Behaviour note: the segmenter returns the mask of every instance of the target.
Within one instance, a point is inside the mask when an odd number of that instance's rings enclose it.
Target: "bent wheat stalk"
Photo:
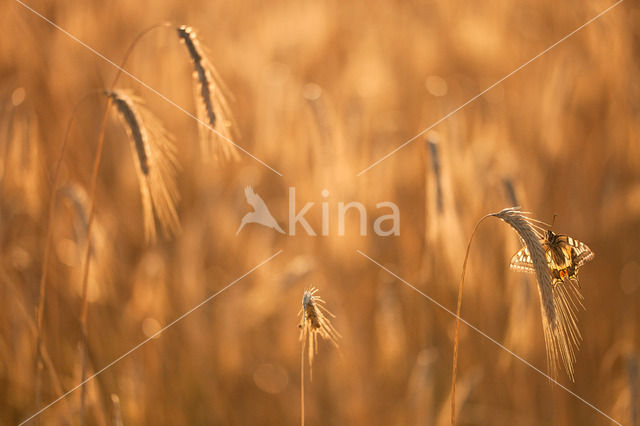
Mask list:
[[[485,219],[491,216],[491,213],[481,218],[475,225],[468,243],[464,259],[462,273],[458,288],[458,296],[456,312],[456,325],[455,330],[452,369],[451,400],[451,426],[455,425],[455,396],[457,369],[458,352],[459,332],[463,286],[467,263],[472,241],[479,226]]]
[[[91,248],[91,231],[95,214],[95,196],[97,184],[97,178],[100,167],[107,121],[110,108],[112,104],[112,98],[108,97],[101,123],[97,146],[92,169],[89,197],[89,215],[87,227],[87,242],[83,256],[82,301],[81,315],[80,318],[83,346],[83,351],[81,371],[81,383],[85,382],[86,374],[87,344],[87,312],[88,308],[87,293]],[[140,32],[129,46],[115,76],[111,86],[111,91],[113,91],[122,73],[122,70],[129,56],[140,39],[145,35],[154,29],[168,25],[165,23],[151,26]],[[83,383],[81,393],[80,423],[84,424],[86,389]],[[57,189],[54,185],[52,189],[54,195]],[[65,155],[62,150],[60,160]]]
[[[530,254],[535,274],[541,306],[542,319],[548,367],[553,378],[556,374],[558,365],[561,361],[569,377],[573,380],[573,364],[575,360],[575,348],[579,346],[580,337],[575,314],[576,307],[581,306],[581,297],[576,282],[571,280],[565,281],[565,285],[553,285],[544,248],[541,244],[542,235],[540,226],[536,224],[537,221],[527,216],[517,208],[508,208],[496,213],[491,213],[481,218],[476,224],[470,237],[465,255],[460,283],[458,289],[457,314],[454,343],[452,375],[451,412],[451,424],[455,425],[455,390],[458,354],[460,318],[464,279],[472,240],[480,224],[488,217],[496,217],[508,224],[516,231]]]
[[[575,353],[579,346],[582,338],[577,323],[577,310],[584,308],[577,278],[566,279],[560,284],[554,283],[550,274],[549,257],[552,254],[545,251],[542,241],[546,243],[544,229],[536,224],[537,220],[527,217],[524,213],[511,209],[506,209],[494,215],[509,224],[516,230],[531,256],[531,260],[537,279],[542,315],[541,314],[544,335],[548,369],[552,378],[557,378],[559,366],[561,363],[570,380],[574,381],[574,366],[576,359]],[[590,255],[589,260],[594,255],[589,251]]]

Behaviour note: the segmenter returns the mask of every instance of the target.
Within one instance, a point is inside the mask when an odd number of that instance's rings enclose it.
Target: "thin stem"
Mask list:
[[[14,293],[15,299],[15,303],[25,323],[28,327],[33,337],[36,337],[37,331],[37,327],[34,319],[20,299],[20,292],[15,283],[9,278],[4,270],[0,270],[0,278],[7,287]],[[46,366],[49,373],[49,378],[56,393],[56,395],[62,395],[64,391],[57,373],[49,354],[45,343],[41,341],[40,351],[42,360],[42,364]],[[71,424],[71,418],[72,416],[68,401],[64,400],[65,412],[65,416],[66,424]]]
[[[97,178],[99,170],[104,143],[104,139],[109,110],[112,104],[112,98],[108,97],[101,124],[97,148],[94,160],[90,187],[89,204],[89,216],[87,226],[87,242],[85,248],[84,254],[82,290],[82,307],[80,320],[82,336],[82,365],[81,382],[84,383],[86,376],[87,344],[87,320],[88,302],[87,298],[91,248],[91,232],[95,214],[95,195],[97,183]],[[142,37],[152,30],[159,27],[167,27],[169,23],[163,23],[154,25],[140,32],[132,42],[125,53],[123,60],[115,76],[110,91],[114,89],[122,72],[124,66],[134,47]],[[84,424],[86,389],[83,383],[81,391],[81,410],[80,414],[81,424]]]
[[[88,306],[88,301],[87,297],[88,289],[88,281],[91,245],[91,241],[90,234],[95,214],[95,192],[97,184],[97,177],[100,165],[108,112],[112,102],[110,97],[108,98],[101,126],[96,154],[93,165],[93,169],[90,190],[90,194],[89,215],[87,229],[87,241],[85,246],[84,259],[84,268],[82,286],[82,306],[80,319],[82,338],[82,365],[81,382],[85,382],[86,370],[87,326],[86,321]],[[84,424],[85,400],[86,388],[83,384],[81,392],[81,413],[80,411],[81,424]]]
[[[301,356],[301,426],[304,426],[305,421],[304,396],[304,358],[306,339],[304,339],[302,343]]]
[[[78,109],[88,97],[94,94],[94,92],[83,97],[74,107],[66,129],[65,136],[56,163],[50,190],[48,208],[47,227],[42,267],[39,286],[39,295],[38,304],[36,312],[36,370],[35,397],[36,409],[40,409],[41,397],[41,377],[43,368],[42,345],[42,335],[43,319],[46,296],[46,278],[48,269],[51,245],[53,222],[57,189],[59,182],[61,165],[66,152],[71,129]]]
[[[456,315],[456,324],[454,342],[452,374],[451,397],[451,425],[455,426],[455,390],[457,370],[459,335],[460,320],[463,288],[464,279],[471,245],[475,234],[480,224],[487,218],[492,216],[492,214],[488,214],[483,217],[476,223],[468,243],[465,255],[461,278],[459,285]]]

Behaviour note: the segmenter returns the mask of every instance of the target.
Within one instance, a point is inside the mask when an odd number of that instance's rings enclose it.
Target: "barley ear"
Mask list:
[[[200,43],[196,33],[191,27],[183,25],[177,28],[178,37],[185,44],[193,69],[193,81],[197,110],[197,116],[200,122],[199,130],[201,150],[205,160],[212,160],[220,162],[233,161],[238,160],[238,152],[230,139],[231,135],[229,128],[233,123],[233,118],[226,98],[223,92],[223,86],[212,64],[208,59],[205,50]]]
[[[165,131],[158,119],[146,109],[140,99],[126,91],[118,90],[105,92],[115,104],[116,110],[129,136],[141,194],[146,239],[151,242],[155,241],[157,235],[155,221],[156,216],[166,236],[179,232],[180,226],[175,205],[178,198],[178,193],[175,178],[177,163],[174,145],[169,134]]]
[[[536,274],[536,278],[541,305],[542,321],[549,374],[555,379],[558,375],[558,368],[561,363],[570,380],[574,381],[574,366],[576,359],[576,352],[580,345],[582,338],[578,327],[577,316],[577,309],[584,309],[582,302],[582,297],[576,280],[566,280],[561,284],[553,285],[545,253],[540,241],[542,234],[536,229],[535,220],[528,217],[517,208],[510,208],[494,214],[514,228],[529,251]]]
[[[552,283],[544,250],[540,242],[540,235],[518,208],[508,208],[491,215],[499,218],[516,230],[521,239],[525,244],[529,251],[534,267],[542,304],[543,314],[550,325],[556,325],[556,316],[555,307],[553,303]]]

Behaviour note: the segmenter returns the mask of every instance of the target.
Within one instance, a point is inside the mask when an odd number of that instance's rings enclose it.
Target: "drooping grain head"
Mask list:
[[[216,161],[230,161],[238,159],[237,150],[230,141],[229,127],[233,121],[228,103],[222,91],[220,80],[212,64],[207,58],[205,51],[201,45],[195,31],[191,27],[183,25],[177,28],[178,37],[184,44],[188,52],[193,68],[193,79],[197,110],[197,117],[201,121],[199,129],[201,149],[205,160],[212,159]]]
[[[104,92],[113,101],[119,116],[131,141],[131,147],[138,178],[143,208],[145,235],[147,241],[154,241],[157,235],[155,223],[156,216],[165,234],[169,235],[177,233],[180,227],[175,205],[178,198],[178,193],[175,181],[177,162],[175,156],[175,147],[170,136],[156,117],[145,107],[140,99],[125,91],[117,90]]]
[[[576,353],[581,341],[581,336],[577,322],[577,308],[583,308],[582,297],[576,280],[565,280],[565,283],[553,285],[547,257],[541,241],[545,241],[540,227],[517,208],[510,208],[494,214],[514,228],[527,248],[530,255],[536,277],[541,305],[543,328],[549,373],[552,377],[556,378],[559,364],[561,363],[570,379],[574,379],[574,366],[576,359]]]
[[[550,324],[555,324],[556,318],[555,308],[553,304],[552,289],[552,283],[544,250],[540,242],[540,235],[518,208],[507,208],[493,215],[499,218],[511,226],[519,235],[521,239],[529,250],[534,268],[542,301],[543,312]]]

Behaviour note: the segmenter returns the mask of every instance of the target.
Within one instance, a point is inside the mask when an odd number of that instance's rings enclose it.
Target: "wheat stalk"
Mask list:
[[[47,213],[47,224],[39,286],[39,291],[38,304],[36,310],[36,397],[36,409],[40,409],[41,393],[42,348],[43,328],[43,319],[46,300],[47,288],[47,276],[50,256],[56,195],[57,189],[60,182],[60,170],[67,149],[71,128],[76,117],[76,113],[89,95],[85,95],[73,108],[71,116],[68,122],[62,144],[53,171],[52,183],[49,194]]]
[[[482,217],[476,224],[473,230],[468,243],[463,264],[461,279],[458,288],[458,295],[456,313],[456,323],[454,339],[454,343],[452,367],[451,401],[451,426],[455,425],[455,407],[456,389],[457,367],[459,340],[459,330],[464,278],[472,241],[479,226],[485,219],[491,216],[491,213]]]
[[[220,134],[229,139],[230,135],[229,128],[233,120],[227,100],[223,93],[221,81],[200,43],[196,33],[190,26],[183,25],[177,28],[178,36],[185,46],[188,52],[193,68],[194,91],[197,105],[197,116],[200,121],[208,124],[210,128],[200,125],[199,130],[201,150],[205,159],[212,159],[216,161],[234,161],[238,159],[237,149],[228,141],[218,136]],[[216,130],[218,134],[214,133],[212,129]]]
[[[334,318],[336,317],[324,306],[325,302],[317,293],[320,290],[312,286],[304,291],[302,302],[302,306],[298,314],[301,318],[299,339],[302,343],[301,358],[301,424],[304,426],[304,369],[305,347],[309,347],[307,355],[309,364],[310,380],[312,380],[312,367],[314,358],[318,351],[318,336],[329,341],[337,348],[339,348],[337,341],[341,336],[333,326],[330,320],[327,316]]]
[[[148,241],[154,241],[156,237],[156,231],[154,213],[166,235],[173,234],[179,231],[180,227],[175,205],[178,195],[175,179],[175,173],[177,165],[175,154],[175,148],[168,133],[164,130],[161,124],[143,105],[140,99],[125,91],[118,90],[105,92],[113,102],[131,141],[132,152],[137,173],[142,200],[145,232],[145,236]]]
[[[111,96],[108,96],[100,127],[96,150],[92,167],[89,195],[89,210],[87,228],[87,244],[85,245],[82,281],[82,304],[80,318],[83,348],[81,371],[82,384],[86,376],[86,361],[88,349],[87,344],[87,319],[88,305],[87,292],[90,263],[92,227],[95,215],[95,196],[97,184],[97,179],[102,157],[108,114],[114,100]],[[111,85],[111,92],[115,87],[127,60],[140,39],[149,32],[167,24],[156,24],[140,32],[126,50],[124,57]],[[60,152],[51,193],[53,197],[57,188],[59,166],[66,154],[66,147],[70,129],[75,110],[69,123],[63,145]],[[80,423],[84,424],[86,388],[83,384],[81,391]],[[46,275],[47,270],[45,261],[40,288],[45,289]],[[49,248],[50,244],[51,232],[48,231],[45,246],[45,254]],[[51,210],[54,202],[50,202]],[[51,226],[51,220],[48,225]]]
[[[569,377],[573,380],[575,357],[575,352],[579,345],[581,338],[577,324],[576,311],[578,307],[582,307],[582,299],[577,282],[573,280],[565,280],[564,285],[553,286],[546,255],[541,243],[543,229],[536,222],[543,223],[529,217],[518,208],[505,208],[501,212],[487,214],[477,222],[470,237],[464,260],[458,295],[456,327],[455,331],[452,376],[451,419],[451,424],[455,425],[455,388],[457,368],[460,316],[464,278],[472,240],[480,224],[488,217],[496,217],[508,224],[515,230],[529,251],[535,271],[538,290],[541,306],[542,320],[548,369],[552,378],[557,377],[557,366],[562,363]]]
[[[13,300],[18,309],[17,310],[21,315],[21,319],[28,328],[33,336],[37,339],[41,330],[37,329],[36,321],[34,321],[33,315],[21,301],[20,292],[16,283],[9,276],[5,270],[0,267],[0,280],[13,294]],[[43,368],[46,367],[55,395],[61,395],[65,392],[54,364],[50,356],[45,343],[40,339],[40,344],[38,353],[41,358],[37,361],[43,364]],[[71,425],[72,411],[66,398],[63,402],[65,410],[64,414],[66,423]],[[41,379],[37,378],[36,386],[41,387],[41,383],[37,382]],[[35,397],[40,397],[37,393]]]
[[[630,415],[631,425],[636,426],[640,425],[639,418],[640,418],[638,409],[639,393],[638,389],[640,384],[638,371],[639,369],[639,362],[635,352],[632,351],[628,356],[627,363],[627,378],[629,387]]]

